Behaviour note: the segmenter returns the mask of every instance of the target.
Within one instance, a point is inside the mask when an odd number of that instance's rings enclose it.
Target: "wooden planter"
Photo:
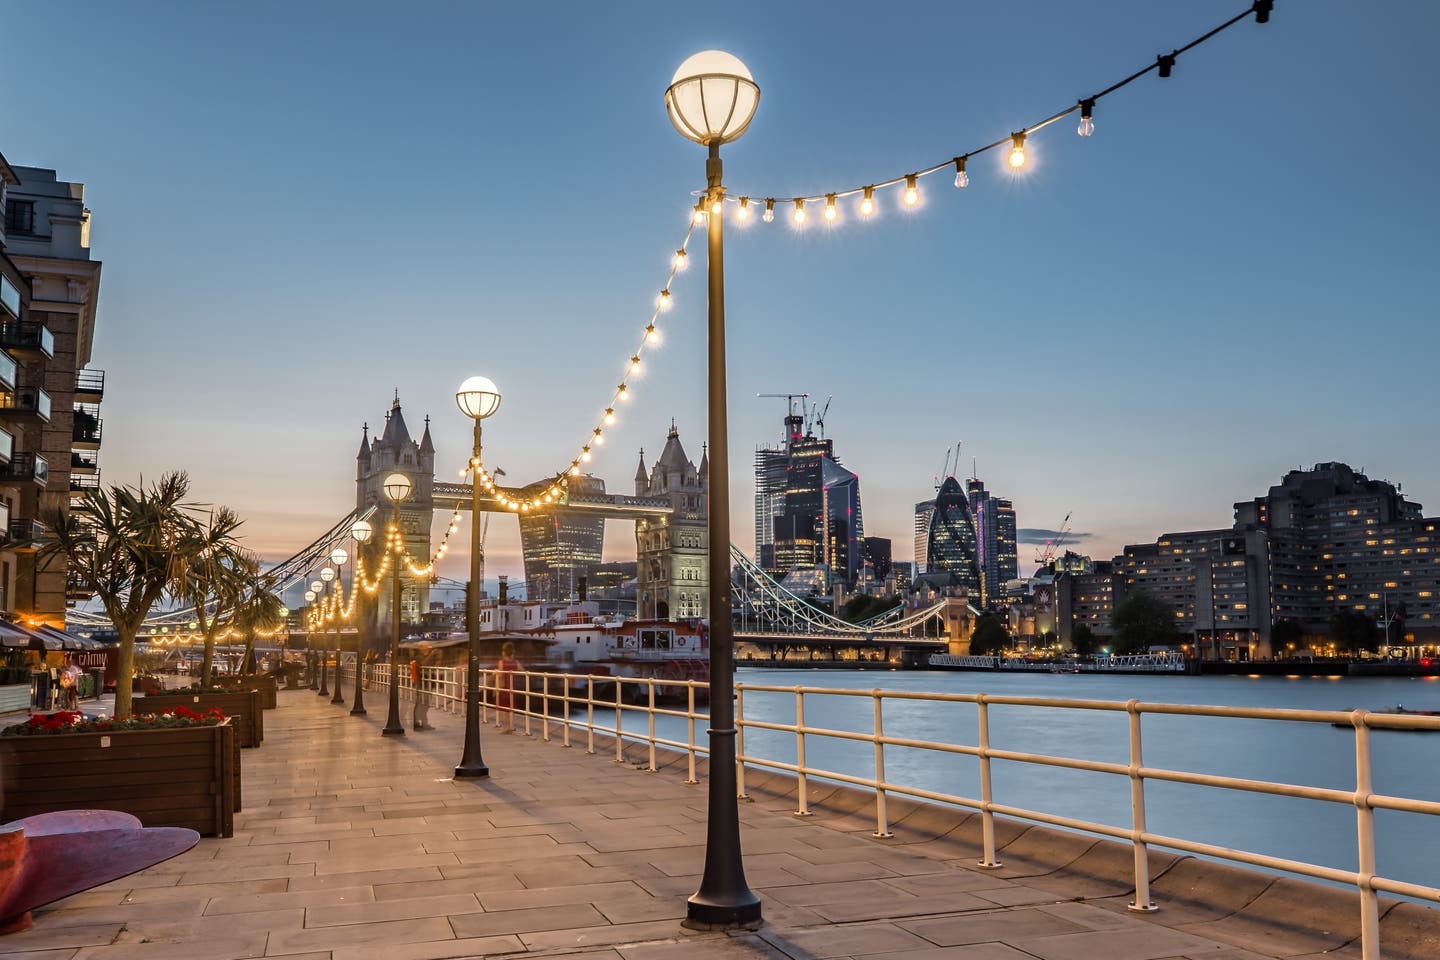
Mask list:
[[[234,688],[238,691],[256,690],[261,694],[261,705],[263,709],[275,709],[277,705],[277,682],[275,676],[268,674],[256,674],[224,679],[220,685]]]
[[[235,732],[228,722],[215,726],[154,730],[0,737],[0,768],[3,772],[5,797],[4,816],[7,821],[56,810],[104,808],[133,814],[147,827],[186,827],[208,836],[229,837],[233,835],[233,813],[238,807],[240,784]]]
[[[240,747],[258,747],[263,741],[263,720],[262,695],[254,690],[234,693],[209,693],[203,694],[175,693],[137,697],[133,700],[133,712],[138,715],[158,714],[168,709],[184,707],[197,713],[204,713],[216,707],[229,718],[236,731]]]

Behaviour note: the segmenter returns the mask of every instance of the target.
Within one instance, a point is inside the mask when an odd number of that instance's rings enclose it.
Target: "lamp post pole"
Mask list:
[[[364,665],[362,653],[362,637],[366,610],[364,604],[365,591],[360,573],[361,559],[361,552],[371,537],[373,530],[368,522],[361,520],[352,525],[352,536],[356,543],[356,563],[352,576],[352,589],[354,596],[356,631],[356,657],[355,682],[350,713],[353,716],[363,716],[367,714],[363,698],[363,677]]]
[[[488,777],[489,770],[483,759],[480,740],[479,705],[479,596],[483,582],[483,558],[480,534],[481,488],[479,473],[482,456],[482,419],[477,417],[474,421],[472,472],[472,500],[470,550],[470,580],[467,595],[467,616],[468,650],[466,677],[466,714],[464,747],[461,761],[454,771],[456,778],[473,778]]]
[[[341,663],[342,659],[343,637],[341,606],[343,598],[343,573],[344,567],[349,558],[347,552],[341,548],[337,548],[331,552],[329,558],[334,568],[333,582],[335,591],[334,620],[335,644],[334,695],[330,702],[334,705],[344,705]],[[354,603],[352,584],[352,612]]]
[[[759,92],[743,62],[721,51],[705,51],[682,63],[666,93],[667,111],[678,132],[708,148],[706,193],[701,205],[707,215],[708,313],[708,548],[710,703],[707,835],[705,865],[699,890],[688,899],[686,926],[702,928],[758,927],[762,919],[761,903],[745,880],[738,819],[732,604],[730,586],[730,539],[723,249],[723,175],[720,146],[743,135],[758,104]]]
[[[403,736],[405,732],[400,717],[398,685],[399,681],[400,627],[402,612],[401,578],[399,568],[402,561],[403,532],[401,528],[401,515],[400,504],[410,494],[411,486],[409,478],[402,474],[395,473],[385,479],[385,491],[393,503],[393,517],[394,533],[390,541],[394,553],[392,576],[392,613],[391,634],[389,708],[386,725],[381,732],[383,736]]]
[[[322,697],[330,695],[328,687],[329,632],[323,621],[320,625],[321,641],[321,647],[319,679],[320,682],[317,695]],[[328,592],[329,585],[327,581],[324,589]]]
[[[330,703],[336,705],[344,705],[341,665],[341,655],[343,644],[342,626],[337,612],[335,623],[335,649],[334,686],[334,693]],[[337,591],[339,588],[339,582],[337,578]]]
[[[468,650],[466,680],[466,719],[463,755],[453,774],[458,778],[488,777],[489,770],[483,759],[480,739],[479,640],[479,599],[483,584],[483,547],[480,531],[482,473],[482,420],[496,413],[501,402],[501,396],[494,382],[483,376],[466,378],[456,393],[456,402],[461,412],[473,420],[473,442],[471,463],[472,483],[470,558],[470,576],[467,594],[467,620]]]

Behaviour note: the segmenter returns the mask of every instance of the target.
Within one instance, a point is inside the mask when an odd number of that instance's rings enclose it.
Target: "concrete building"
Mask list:
[[[1018,578],[1018,566],[1015,511],[1011,501],[994,496],[977,476],[966,481],[966,498],[974,524],[976,544],[975,558],[980,578],[980,591],[981,605],[988,608],[1002,603],[1002,588],[1005,583]]]
[[[85,206],[85,185],[58,180],[55,170],[9,165],[0,156],[0,182],[3,186],[4,227],[0,239],[4,264],[3,318],[0,322],[0,373],[12,377],[0,386],[0,424],[8,436],[0,438],[0,447],[11,451],[0,469],[0,496],[8,514],[7,531],[16,539],[32,538],[42,517],[68,508],[71,495],[99,485],[98,453],[102,428],[98,406],[104,394],[104,372],[84,369],[91,359],[102,263],[90,258],[90,212]],[[66,562],[58,556],[41,560],[33,550],[0,556],[5,608],[27,619],[63,627],[68,603],[88,596],[88,592],[69,582]]]
[[[704,455],[698,468],[687,458],[673,420],[663,450],[647,474],[642,450],[635,480],[635,496],[670,500],[673,510],[668,516],[636,519],[637,560],[636,615],[643,619],[708,617],[708,455]]]

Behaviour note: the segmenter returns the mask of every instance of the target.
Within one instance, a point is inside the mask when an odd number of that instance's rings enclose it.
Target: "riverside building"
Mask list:
[[[102,263],[90,257],[90,212],[85,203],[85,185],[59,180],[53,169],[9,165],[0,155],[0,204],[5,214],[0,240],[0,517],[4,543],[34,541],[44,516],[68,508],[71,496],[99,487],[100,404],[104,391],[104,371],[84,369],[91,359]],[[89,597],[88,589],[70,580],[66,561],[57,555],[42,559],[32,546],[0,550],[0,607],[32,622],[63,627],[68,604]]]

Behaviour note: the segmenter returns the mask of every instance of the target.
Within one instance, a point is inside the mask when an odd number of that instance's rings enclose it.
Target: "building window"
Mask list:
[[[12,199],[8,200],[5,209],[5,232],[19,235],[34,235],[34,202]]]

